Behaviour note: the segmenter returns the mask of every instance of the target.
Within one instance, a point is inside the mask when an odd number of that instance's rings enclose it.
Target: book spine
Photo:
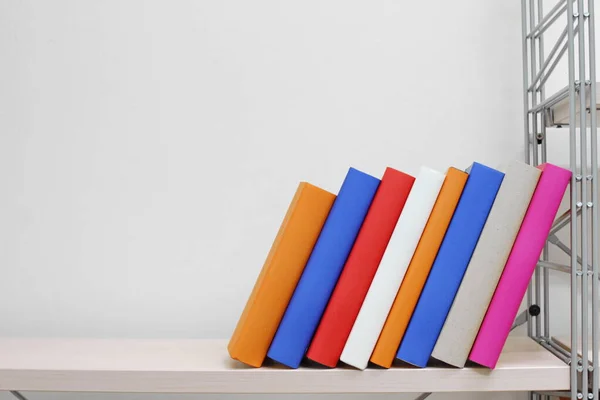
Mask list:
[[[490,368],[494,368],[505,343],[534,270],[571,177],[571,171],[549,164],[545,164],[541,166],[542,173],[505,267],[469,356],[469,360]]]
[[[333,367],[337,365],[345,343],[387,246],[397,221],[401,213],[414,181],[413,177],[391,168],[387,168],[353,247],[312,341],[306,357],[325,366]]]
[[[503,270],[541,174],[539,169],[521,162],[515,161],[509,165],[489,215],[443,327],[433,350],[432,357],[454,366],[462,368],[465,364],[474,341]]]
[[[301,182],[290,205],[269,253],[228,345],[228,351],[231,357],[251,366],[260,367],[267,353],[270,344],[318,237],[336,196],[315,186]]]
[[[465,172],[450,167],[448,171],[440,192],[407,271],[370,359],[373,363],[382,367],[389,368],[392,363],[428,275],[464,187],[468,176]]]
[[[340,360],[359,369],[365,369],[395,297],[430,214],[444,180],[444,175],[436,171],[426,168],[421,168],[397,223],[373,280],[342,352]]]
[[[351,168],[348,173],[321,232],[279,326],[267,354],[271,359],[293,368],[298,367],[304,355],[348,256],[381,180]]]
[[[420,297],[397,354],[397,358],[420,367],[425,367],[427,363],[468,264],[502,181],[505,174],[475,162],[471,167],[465,187]]]

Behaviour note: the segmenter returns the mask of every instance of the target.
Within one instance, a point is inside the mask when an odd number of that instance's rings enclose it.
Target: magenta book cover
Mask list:
[[[543,171],[499,282],[481,327],[468,359],[489,368],[495,367],[507,338],[530,280],[535,268],[571,177],[571,171],[550,164],[544,164],[538,167]]]

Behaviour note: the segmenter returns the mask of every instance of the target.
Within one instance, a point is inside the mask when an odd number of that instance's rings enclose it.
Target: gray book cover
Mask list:
[[[541,173],[539,169],[518,161],[510,163],[464,276],[447,318],[433,350],[432,357],[457,367],[464,367],[466,361],[505,265],[534,192]]]

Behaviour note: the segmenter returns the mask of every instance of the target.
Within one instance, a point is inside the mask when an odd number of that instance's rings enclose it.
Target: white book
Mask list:
[[[464,276],[458,291],[432,353],[432,357],[454,366],[462,368],[465,364],[514,243],[541,174],[539,169],[515,160],[508,167]]]
[[[433,207],[445,178],[444,174],[422,166],[405,204],[375,275],[339,360],[360,369],[365,369],[395,298]]]

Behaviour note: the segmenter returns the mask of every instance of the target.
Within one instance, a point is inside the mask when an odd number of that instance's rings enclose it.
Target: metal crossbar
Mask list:
[[[546,17],[541,20],[532,30],[531,32],[526,35],[528,39],[532,37],[537,37],[543,32],[542,30],[544,26],[550,26],[556,19],[556,17],[562,15],[566,10],[567,5],[562,5],[568,1],[564,0],[560,0],[548,13]]]
[[[13,395],[13,396],[19,400],[29,400],[26,397],[19,392],[17,391],[10,391],[9,393]]]
[[[425,392],[427,393],[422,393],[422,394],[415,398],[415,400],[424,400],[432,394],[431,392]]]

